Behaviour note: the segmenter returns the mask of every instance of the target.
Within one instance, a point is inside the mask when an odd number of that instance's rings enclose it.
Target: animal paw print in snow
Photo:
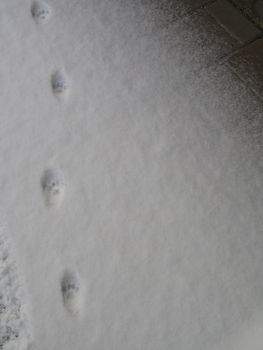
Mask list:
[[[72,271],[66,270],[62,278],[61,283],[61,289],[64,305],[68,312],[72,314],[79,314],[82,304],[80,280],[76,272]]]
[[[51,77],[51,84],[52,90],[55,96],[59,97],[63,97],[66,96],[67,93],[69,88],[68,80],[65,73],[62,71],[58,70],[54,72]]]
[[[45,2],[36,0],[31,4],[31,13],[33,18],[38,22],[45,22],[50,18],[51,14],[51,9],[49,5]]]
[[[57,169],[52,169],[50,168],[46,170],[45,171],[42,177],[41,182],[42,188],[46,203],[49,206],[56,206],[56,207],[60,205],[64,196],[65,188],[66,186],[64,177],[61,171]]]

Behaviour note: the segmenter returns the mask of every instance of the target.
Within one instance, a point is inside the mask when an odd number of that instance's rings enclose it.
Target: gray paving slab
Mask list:
[[[259,7],[254,5],[263,2],[260,0],[229,0],[240,12],[259,27],[263,29],[262,22],[262,10],[258,11]],[[262,4],[260,4],[261,9],[262,8]]]
[[[246,44],[254,40],[262,35],[261,31],[250,21],[236,8],[226,0],[218,0],[207,7],[207,11],[215,18],[218,23],[224,27],[227,32],[228,32],[242,44]]]

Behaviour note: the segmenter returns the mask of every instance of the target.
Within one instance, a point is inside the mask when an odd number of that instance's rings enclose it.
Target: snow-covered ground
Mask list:
[[[34,350],[183,350],[240,349],[261,350],[263,345],[263,265],[262,206],[263,202],[262,101],[240,78],[225,58],[240,47],[240,43],[230,35],[200,6],[209,1],[121,0],[50,0],[46,3],[15,0],[0,1],[0,102],[1,108],[0,151],[1,219],[15,252],[14,260],[20,275],[28,306],[21,318],[26,321],[27,333],[32,335]]]

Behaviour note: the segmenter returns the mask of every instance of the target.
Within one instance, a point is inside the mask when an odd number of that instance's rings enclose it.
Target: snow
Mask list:
[[[41,23],[42,21],[43,23],[45,22],[50,18],[51,14],[51,10],[49,6],[46,2],[42,1],[33,1],[31,5],[31,12],[32,16],[36,21],[37,22]]]
[[[60,169],[54,169],[50,168],[45,170],[43,175],[41,179],[41,183],[43,192],[47,206],[60,206],[64,196],[66,184],[63,174]]]
[[[29,314],[27,308],[27,304],[23,289],[21,286],[21,281],[16,264],[12,256],[11,251],[6,238],[3,232],[1,232],[0,243],[0,259],[1,263],[0,268],[0,286],[1,290],[0,297],[0,348],[4,350],[27,350],[31,344],[32,335],[32,331],[29,319]]]
[[[80,279],[76,272],[74,271],[66,270],[64,273],[61,283],[61,288],[64,304],[66,309],[71,313],[76,315],[81,313],[83,306],[82,293],[83,295],[82,289],[83,289],[80,283]]]
[[[49,0],[44,7],[52,16],[43,21],[34,18],[30,1],[11,0],[0,2],[1,88],[1,126],[0,131],[1,167],[1,216],[7,224],[7,232],[14,246],[19,269],[30,304],[32,323],[34,350],[123,349],[153,350],[168,349],[187,350],[236,349],[250,343],[250,350],[259,350],[263,316],[262,161],[260,108],[262,104],[221,59],[238,48],[238,44],[202,9],[186,14],[194,2],[173,1],[172,14],[169,1],[79,0]],[[74,285],[73,300],[65,296],[65,271],[71,271],[66,286]],[[46,204],[54,202],[53,179],[60,192],[59,206]],[[82,307],[80,319],[71,309]],[[47,169],[49,174],[47,183],[42,181]],[[56,98],[65,92],[68,98]]]

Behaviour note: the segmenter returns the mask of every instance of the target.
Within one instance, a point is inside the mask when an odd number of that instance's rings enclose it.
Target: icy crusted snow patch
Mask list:
[[[28,314],[19,276],[17,270],[16,265],[10,254],[10,248],[2,232],[0,234],[0,350],[27,350],[30,348],[32,337],[29,323]]]

